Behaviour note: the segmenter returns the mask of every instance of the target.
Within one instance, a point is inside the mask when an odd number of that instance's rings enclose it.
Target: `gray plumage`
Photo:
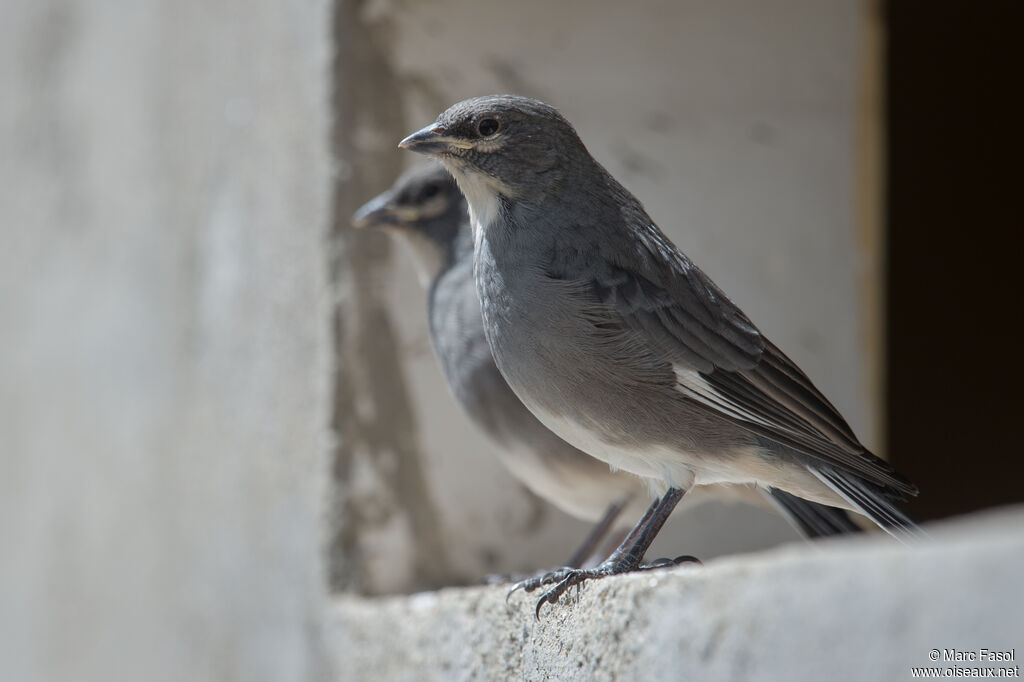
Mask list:
[[[468,416],[498,445],[497,454],[504,465],[533,492],[576,518],[598,522],[613,504],[625,509],[624,520],[630,522],[648,505],[647,484],[628,473],[612,473],[606,464],[576,449],[543,426],[516,397],[495,366],[486,338],[473,277],[473,246],[465,200],[449,173],[437,163],[411,169],[400,177],[391,188],[363,206],[355,215],[354,222],[363,227],[373,224],[388,228],[411,248],[423,284],[428,288],[427,309],[432,345],[450,389]]]
[[[427,288],[427,313],[432,344],[452,394],[474,423],[498,445],[497,454],[505,466],[534,493],[577,518],[596,521],[606,515],[610,504],[628,507],[620,519],[631,522],[647,504],[647,484],[631,474],[611,471],[607,464],[576,449],[543,426],[514,394],[496,367],[487,342],[473,275],[473,242],[464,198],[450,174],[438,163],[414,167],[398,178],[390,189],[366,203],[354,216],[356,226],[384,228],[409,246],[423,285]],[[808,536],[828,535],[857,530],[844,513],[776,494],[772,501]],[[718,489],[711,496],[757,502],[756,498]],[[708,496],[696,495],[685,498],[683,505],[694,506]]]
[[[660,231],[637,200],[592,158],[570,124],[553,108],[535,100],[513,96],[490,96],[460,102],[441,114],[435,123],[402,141],[403,147],[439,158],[451,172],[469,201],[475,240],[475,276],[490,347],[500,371],[520,399],[548,427],[573,445],[614,466],[645,478],[663,490],[734,484],[781,490],[789,496],[860,512],[891,532],[912,532],[914,526],[893,504],[918,490],[860,443],[842,417],[796,365],[766,338],[741,310]]]

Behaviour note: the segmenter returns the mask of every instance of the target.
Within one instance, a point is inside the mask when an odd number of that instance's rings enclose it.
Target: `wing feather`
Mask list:
[[[739,308],[653,225],[637,234],[645,248],[632,263],[622,257],[630,249],[617,249],[604,260],[605,267],[593,276],[592,286],[598,298],[613,310],[626,328],[641,333],[645,340],[676,368],[679,390],[704,407],[764,437],[795,450],[828,467],[852,473],[901,496],[917,494],[916,488],[860,443],[845,420],[802,371],[761,333]]]

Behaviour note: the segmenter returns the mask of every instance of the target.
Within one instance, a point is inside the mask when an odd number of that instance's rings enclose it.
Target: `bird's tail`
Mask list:
[[[816,538],[862,532],[862,528],[854,521],[846,510],[810,501],[776,488],[761,489],[767,498],[808,538]]]
[[[909,541],[927,538],[927,534],[913,521],[896,507],[896,503],[901,497],[881,486],[870,483],[852,474],[827,467],[816,468],[808,467],[815,476],[856,509],[869,518],[880,527],[898,540]]]

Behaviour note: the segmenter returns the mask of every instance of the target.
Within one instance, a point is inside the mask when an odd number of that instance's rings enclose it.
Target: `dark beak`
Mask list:
[[[436,126],[432,124],[408,136],[399,143],[399,148],[427,155],[436,155],[448,149],[453,141],[450,137],[444,135]]]
[[[351,219],[354,227],[361,229],[393,224],[397,221],[392,200],[391,192],[384,192],[366,203],[357,210]]]

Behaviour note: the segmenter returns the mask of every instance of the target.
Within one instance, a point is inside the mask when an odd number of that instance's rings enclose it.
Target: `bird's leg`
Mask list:
[[[701,563],[698,559],[690,555],[682,555],[672,559],[663,558],[646,565],[641,565],[644,555],[684,494],[684,490],[672,487],[660,500],[656,500],[649,512],[653,511],[650,517],[640,522],[612,555],[602,565],[615,561],[619,564],[620,570],[614,570],[610,575],[637,570],[649,570],[672,566],[684,563]],[[559,594],[550,603],[557,601]],[[544,596],[550,596],[553,590]]]
[[[567,575],[579,567],[571,567],[560,568],[519,582],[506,594],[506,600],[515,592],[521,589],[527,592],[531,592],[544,585],[559,583]],[[655,499],[648,508],[640,520],[621,542],[619,546],[604,563],[606,563],[623,552],[625,547],[631,544],[640,531],[642,526],[648,521],[655,512],[660,502],[659,498]]]
[[[639,522],[607,560],[593,569],[560,569],[538,579],[533,579],[517,585],[527,591],[532,591],[544,585],[555,585],[538,600],[536,611],[537,617],[544,603],[556,603],[566,590],[573,586],[578,586],[589,579],[596,579],[640,569],[644,554],[685,492],[680,488],[671,488],[659,499],[654,501]],[[690,559],[690,557],[682,557],[678,560],[650,566],[652,568],[676,564]]]
[[[646,552],[685,492],[678,488],[670,488],[663,497],[655,501],[641,520],[616,550],[598,569],[605,567],[612,569],[608,576],[638,569]],[[553,601],[557,601],[557,597]]]
[[[626,505],[628,498],[610,504],[603,515],[565,565],[565,568],[578,568],[597,553],[599,547]],[[549,572],[537,573],[532,579],[521,574],[517,576],[509,575],[487,575],[482,582],[489,585],[504,584],[515,581],[517,583],[509,593],[509,595],[520,588],[524,582],[532,580],[539,580]]]
[[[663,503],[664,498],[656,498],[647,509],[641,518],[625,537],[618,546],[601,565],[620,562],[628,555],[629,551],[636,543],[646,527],[651,523]],[[660,530],[661,524],[658,527]]]
[[[625,501],[621,501],[610,504],[602,518],[600,519],[565,565],[570,568],[579,568],[594,554],[602,541],[611,529],[625,506]]]
[[[587,579],[596,579],[640,569],[642,560],[647,550],[682,497],[685,491],[678,488],[670,488],[660,499],[655,501],[645,514],[643,518],[615,552],[602,564],[590,570],[577,569],[570,571],[538,600],[535,612],[537,619],[544,603],[556,603],[568,588],[582,585]],[[689,559],[681,556],[680,562]],[[676,565],[676,561],[664,565]]]

